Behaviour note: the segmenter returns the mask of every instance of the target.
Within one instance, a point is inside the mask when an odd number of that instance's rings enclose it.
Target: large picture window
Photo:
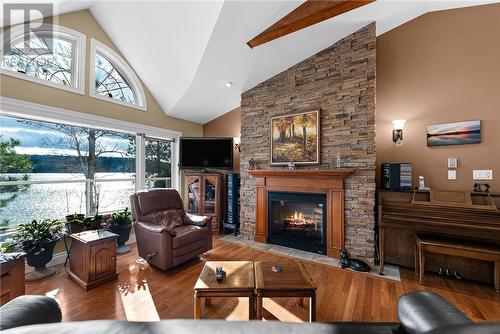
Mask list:
[[[176,187],[172,180],[172,170],[174,155],[174,138],[147,136],[141,133],[127,132],[99,127],[79,126],[71,125],[61,122],[51,122],[34,119],[0,115],[1,134],[0,139],[0,242],[16,224],[29,222],[34,219],[60,219],[69,214],[79,213],[87,215],[112,212],[129,206],[129,197],[134,191],[153,187],[160,188]]]
[[[73,30],[63,27],[45,24],[35,29],[29,30],[26,25],[18,26],[10,29],[4,36],[9,36],[9,40],[2,40],[1,49],[1,62],[0,67],[2,74],[4,74],[66,90],[83,94],[84,90],[84,61],[85,36]]]

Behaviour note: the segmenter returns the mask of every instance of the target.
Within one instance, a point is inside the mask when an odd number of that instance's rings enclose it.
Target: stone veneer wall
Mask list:
[[[270,168],[270,117],[320,109],[321,119],[320,165],[305,168],[334,168],[336,151],[340,152],[342,159],[342,167],[352,168],[356,171],[346,179],[345,190],[345,237],[346,247],[353,256],[360,257],[372,262],[374,255],[375,161],[375,101],[376,45],[375,22],[367,26],[311,57],[251,89],[241,95],[241,234],[244,239],[253,239],[255,224],[255,179],[248,174],[246,164],[250,157],[255,159],[258,169]]]

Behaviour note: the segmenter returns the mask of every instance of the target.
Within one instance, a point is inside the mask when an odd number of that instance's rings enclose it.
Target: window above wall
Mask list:
[[[90,84],[90,96],[111,102],[142,110],[146,110],[146,100],[143,87],[139,79],[127,62],[114,51],[99,41],[91,39]]]
[[[84,94],[85,67],[85,35],[65,27],[47,24],[43,24],[36,28],[32,28],[27,25],[16,26],[3,33],[0,44],[1,52],[0,72],[3,74],[80,94]]]

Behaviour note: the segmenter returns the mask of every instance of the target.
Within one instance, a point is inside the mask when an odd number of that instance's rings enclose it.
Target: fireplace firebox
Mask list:
[[[268,192],[268,242],[275,244],[321,254],[326,254],[326,194],[286,192]]]

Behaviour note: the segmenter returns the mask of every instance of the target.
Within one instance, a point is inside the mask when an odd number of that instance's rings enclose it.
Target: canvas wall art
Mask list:
[[[451,123],[431,125],[427,125],[427,147],[436,146],[458,145],[467,144],[475,144],[481,142],[480,127],[480,123],[479,119],[474,121],[468,121]]]
[[[293,162],[296,165],[319,164],[319,110],[271,118],[271,165],[286,165]]]

